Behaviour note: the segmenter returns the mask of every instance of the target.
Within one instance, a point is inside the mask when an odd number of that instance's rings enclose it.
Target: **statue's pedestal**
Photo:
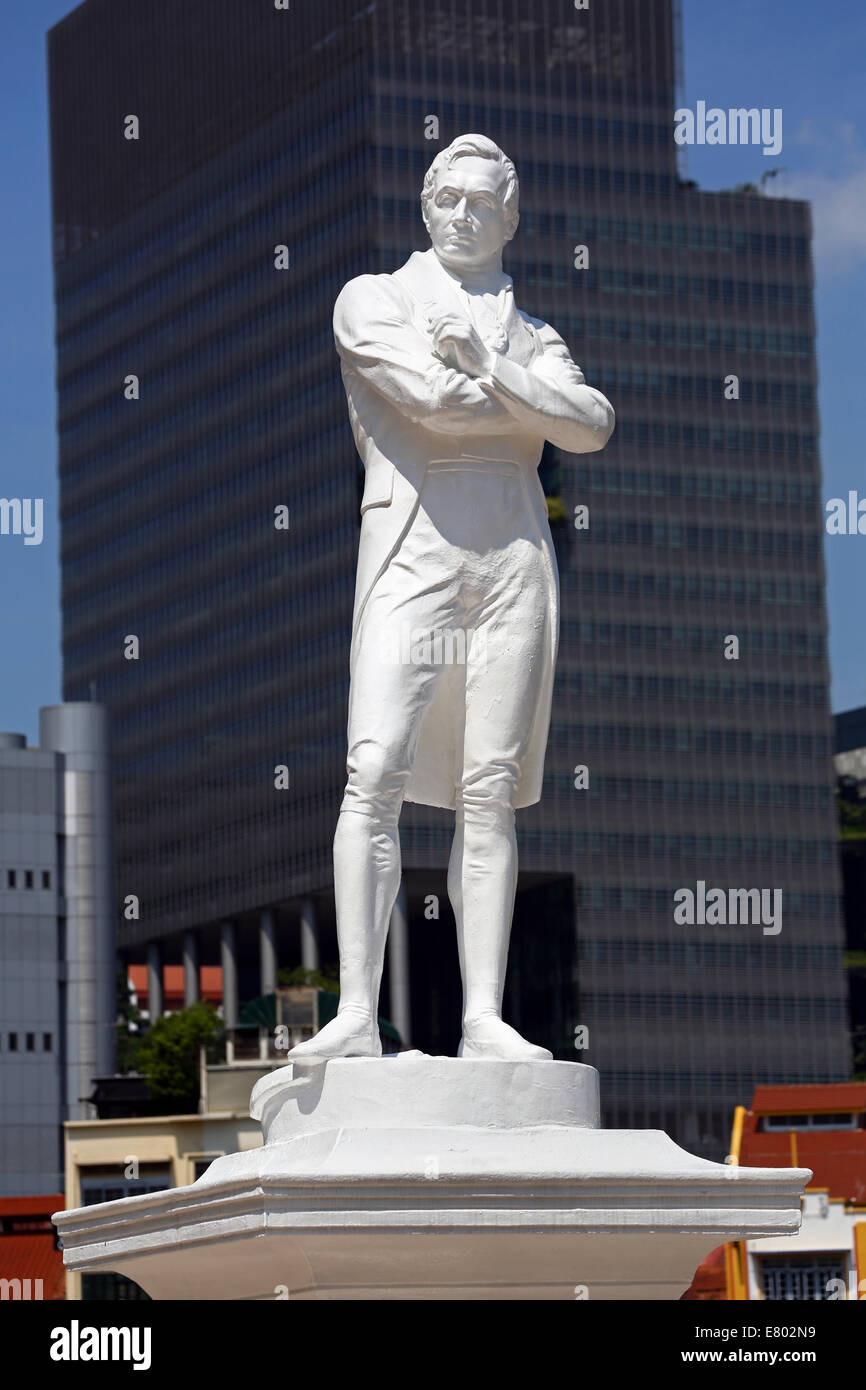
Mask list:
[[[576,1063],[477,1061],[407,1053],[385,1058],[295,1062],[264,1077],[252,1091],[251,1114],[262,1122],[264,1147],[218,1158],[194,1185],[57,1214],[68,1269],[121,1272],[158,1299],[639,1299],[678,1299],[690,1284],[696,1267],[711,1249],[727,1240],[796,1232],[808,1169],[743,1169],[698,1159],[679,1148],[662,1132],[599,1130],[598,1072]]]

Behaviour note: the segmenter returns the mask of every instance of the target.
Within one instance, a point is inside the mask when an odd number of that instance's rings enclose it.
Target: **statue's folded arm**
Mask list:
[[[488,435],[513,433],[514,414],[467,375],[446,366],[433,353],[429,345],[408,319],[399,292],[387,278],[368,275],[356,278],[344,287],[336,302],[334,312],[334,338],[341,360],[413,423],[438,432],[459,434],[478,432]]]
[[[526,369],[507,358],[497,355],[493,368],[486,377],[479,380],[479,385],[491,394],[492,399],[501,400],[512,416],[530,432],[541,435],[552,444],[568,452],[595,452],[604,447],[613,431],[615,420],[613,408],[602,393],[586,385],[583,374],[573,361],[562,338],[549,325],[540,325],[539,336],[545,351]]]

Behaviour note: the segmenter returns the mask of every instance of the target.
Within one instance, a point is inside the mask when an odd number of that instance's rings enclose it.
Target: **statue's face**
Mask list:
[[[445,265],[456,271],[480,268],[498,256],[507,237],[507,222],[501,199],[502,174],[495,160],[465,155],[437,173],[433,193],[427,205],[428,228],[435,253]]]

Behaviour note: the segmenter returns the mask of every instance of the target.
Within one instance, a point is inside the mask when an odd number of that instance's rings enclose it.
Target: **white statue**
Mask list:
[[[517,1059],[550,1059],[551,1053],[526,1041],[500,1017],[517,876],[515,810],[540,799],[558,635],[558,577],[538,465],[545,441],[576,454],[603,449],[614,428],[614,411],[601,393],[586,385],[564,342],[550,326],[518,309],[501,254],[518,225],[518,183],[514,166],[491,140],[472,134],[460,137],[433,159],[420,198],[432,249],[416,253],[394,274],[362,275],[346,284],[335,304],[334,328],[355,440],[365,468],[352,647],[346,789],[333,846],[341,989],[338,1015],[291,1057],[381,1056],[377,1011],[388,924],[401,879],[398,821],[403,799],[456,810],[456,826],[448,872],[448,891],[456,919],[464,995],[461,1057]]]

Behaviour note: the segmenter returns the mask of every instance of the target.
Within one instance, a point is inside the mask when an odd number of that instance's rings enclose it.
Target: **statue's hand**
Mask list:
[[[436,321],[429,321],[435,349],[438,355],[467,375],[474,377],[486,375],[493,366],[494,354],[486,346],[472,323],[457,313],[446,313]]]

